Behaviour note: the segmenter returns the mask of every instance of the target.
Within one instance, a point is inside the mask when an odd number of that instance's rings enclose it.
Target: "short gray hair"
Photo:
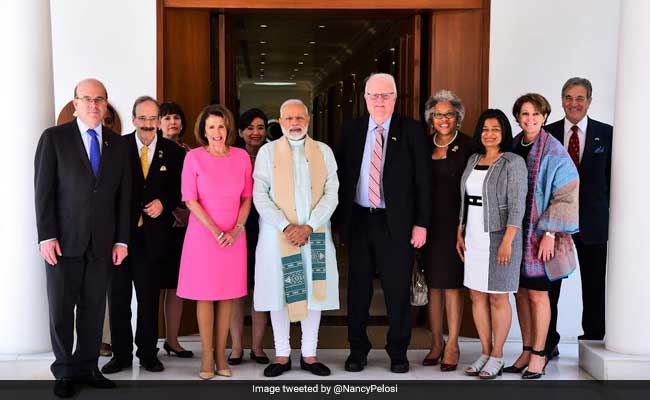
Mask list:
[[[367,87],[370,80],[375,78],[379,79],[383,79],[389,81],[392,85],[396,96],[397,94],[397,90],[396,83],[394,78],[391,74],[385,73],[374,73],[372,74],[366,78],[365,83],[364,90],[364,94],[367,93]]]
[[[137,106],[143,103],[148,101],[153,102],[156,106],[159,111],[160,109],[160,105],[158,101],[150,96],[146,95],[137,98],[134,103],[132,110],[132,116],[136,118],[136,110]]]
[[[592,99],[592,84],[588,79],[579,77],[574,77],[567,80],[563,86],[561,94],[563,99],[565,94],[568,89],[574,86],[581,86],[585,88],[587,92],[587,99]]]
[[[425,106],[424,118],[428,124],[432,124],[432,118],[433,110],[438,103],[449,102],[453,107],[456,113],[457,119],[457,126],[460,127],[464,119],[465,113],[465,108],[460,98],[453,92],[449,90],[444,89],[438,91],[426,101]]]
[[[287,100],[281,105],[280,110],[280,117],[282,117],[284,109],[288,106],[293,105],[299,105],[303,107],[307,116],[309,116],[309,111],[308,107],[304,104],[304,102],[298,99],[291,99]]]

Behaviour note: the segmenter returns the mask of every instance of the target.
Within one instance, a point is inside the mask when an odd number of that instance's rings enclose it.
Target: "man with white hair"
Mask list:
[[[344,122],[337,154],[339,169],[341,207],[338,212],[342,241],[348,244],[349,252],[348,297],[348,337],[350,344],[350,355],[345,363],[345,370],[359,373],[365,366],[371,345],[366,330],[373,289],[373,277],[378,273],[384,294],[389,325],[386,348],[391,361],[390,370],[396,373],[408,373],[409,365],[406,354],[410,342],[411,328],[409,291],[415,250],[425,243],[431,208],[431,166],[430,147],[421,124],[411,119],[393,113],[397,95],[395,80],[390,74],[372,74],[367,81],[364,95],[369,115]]]
[[[329,221],[338,203],[338,183],[336,162],[332,151],[326,144],[315,141],[307,135],[310,118],[307,108],[300,100],[291,99],[284,102],[280,109],[280,122],[284,136],[262,147],[258,153],[253,175],[254,179],[253,201],[260,215],[260,234],[256,251],[254,307],[257,311],[270,311],[275,343],[276,359],[263,371],[266,377],[276,377],[291,369],[290,348],[290,322],[301,321],[302,343],[301,368],[319,376],[326,376],[330,374],[329,368],[317,360],[316,353],[321,310],[339,309],[338,276],[335,250]]]

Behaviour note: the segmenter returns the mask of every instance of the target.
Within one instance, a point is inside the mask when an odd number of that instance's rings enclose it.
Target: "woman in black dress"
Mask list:
[[[189,214],[187,208],[182,204],[173,211],[174,220],[171,239],[166,258],[161,270],[161,297],[163,297],[166,338],[163,348],[168,355],[173,354],[182,358],[193,358],[193,352],[184,349],[178,342],[178,335],[183,309],[183,299],[176,295],[181,255]],[[191,149],[183,141],[185,125],[185,116],[180,106],[173,102],[168,101],[161,104],[160,109],[160,129],[163,137],[170,140],[184,148],[186,152]]]
[[[266,143],[268,118],[260,109],[253,108],[244,112],[240,117],[238,125],[242,146],[248,153],[254,168],[257,152]],[[239,365],[243,360],[243,347],[242,338],[244,322],[245,297],[234,300],[230,329],[232,344],[232,351],[228,359],[229,365]],[[257,245],[259,232],[259,215],[254,205],[252,205],[245,227],[247,246],[247,284],[251,294],[254,287],[255,263],[255,250]],[[257,312],[251,306],[252,332],[252,342],[250,358],[260,364],[268,364],[269,360],[263,349],[262,343],[267,322],[267,312]]]
[[[459,130],[465,113],[464,106],[456,94],[448,90],[441,90],[428,100],[425,106],[425,120],[431,125],[433,132],[431,150],[433,162],[433,197],[431,230],[427,241],[422,250],[422,256],[429,292],[429,318],[432,335],[431,350],[422,362],[423,365],[437,365],[440,361],[441,371],[452,371],[456,369],[460,355],[458,340],[462,318],[463,304],[463,264],[455,249],[460,203],[460,180],[468,158],[473,152],[472,140]],[[443,340],[443,314],[446,310],[448,330],[448,340],[446,345]]]

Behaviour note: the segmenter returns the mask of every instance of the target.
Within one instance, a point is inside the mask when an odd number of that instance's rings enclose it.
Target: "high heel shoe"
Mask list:
[[[438,365],[442,358],[443,358],[446,342],[443,341],[442,349],[438,355],[439,356],[433,357],[425,357],[422,362],[423,367],[424,366],[434,366]],[[429,352],[428,356],[432,352]]]
[[[454,364],[443,363],[441,358],[440,366],[440,370],[443,372],[449,372],[454,371],[457,369],[458,361]],[[457,361],[460,357],[460,350],[458,350],[457,353]],[[444,358],[444,351],[443,353],[443,360]]]
[[[497,376],[501,376],[504,368],[503,358],[490,357],[486,364],[482,368],[478,375],[480,379],[487,380],[495,379]]]
[[[215,375],[214,371],[206,371],[208,372],[199,371],[199,377],[203,380],[210,380],[214,378],[215,376]]]
[[[465,374],[469,376],[478,376],[490,358],[490,356],[486,354],[481,354],[481,356],[472,364],[467,368],[465,370]]]
[[[225,377],[230,377],[232,376],[232,372],[231,369],[227,368],[225,369],[217,370],[217,375]]]
[[[548,358],[546,357],[546,353],[544,349],[540,350],[531,350],[531,355],[535,355],[537,356],[544,357],[545,361],[544,365],[541,371],[539,372],[533,372],[528,370],[528,369],[523,373],[522,378],[523,379],[529,380],[534,379],[538,379],[545,375],[545,370],[546,366],[548,363]]]
[[[164,342],[163,348],[167,353],[168,356],[173,353],[176,356],[180,358],[192,358],[194,355],[192,351],[186,350],[182,350],[178,351],[172,348],[168,343],[169,342]]]
[[[505,373],[520,373],[525,370],[528,365],[529,364],[526,364],[520,367],[518,367],[513,364],[513,365],[504,368],[503,371]],[[532,346],[525,346],[525,344],[522,348],[523,352],[529,351],[533,351]]]

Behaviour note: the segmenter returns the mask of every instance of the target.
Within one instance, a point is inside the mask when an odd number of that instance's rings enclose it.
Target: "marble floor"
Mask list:
[[[427,350],[410,350],[408,354],[411,365],[410,373],[404,374],[394,374],[389,371],[389,359],[384,350],[372,350],[368,358],[369,365],[360,373],[351,373],[344,371],[343,365],[349,351],[344,349],[319,349],[319,359],[331,368],[333,375],[320,379],[343,380],[459,380],[476,379],[465,375],[461,370],[473,362],[480,354],[480,343],[473,339],[462,339],[460,364],[457,371],[444,373],[437,367],[424,367],[420,363]],[[181,359],[171,356],[161,351],[159,357],[166,370],[160,373],[152,373],[138,367],[137,357],[134,361],[134,368],[108,376],[113,380],[198,380],[199,355],[201,347],[197,337],[183,337],[181,342],[184,347],[195,352],[195,359]],[[48,367],[53,360],[52,352],[40,354],[24,355],[0,355],[0,380],[48,380],[53,379]],[[559,345],[560,356],[547,364],[545,380],[591,380],[594,378],[578,366],[578,343],[563,343]],[[246,358],[241,365],[232,367],[233,378],[216,377],[215,380],[265,380],[263,373],[264,366],[255,363]],[[293,369],[282,375],[282,379],[291,380],[314,380],[315,376],[299,368],[299,351],[295,350],[292,357]],[[521,342],[510,342],[505,345],[504,354],[507,366],[511,364],[519,354],[521,347]],[[520,374],[504,374],[501,380],[520,379]],[[108,362],[109,358],[101,357],[100,366]],[[269,356],[273,355],[273,350],[266,350]],[[162,342],[158,345],[162,350]]]

